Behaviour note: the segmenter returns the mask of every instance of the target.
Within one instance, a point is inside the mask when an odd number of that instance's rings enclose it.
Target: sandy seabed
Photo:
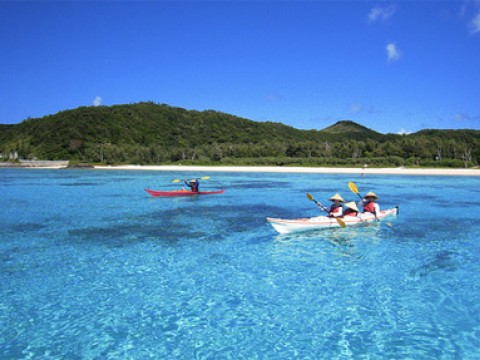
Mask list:
[[[440,175],[453,176],[480,176],[480,169],[426,169],[398,167],[399,168],[339,168],[317,167],[287,167],[265,166],[190,166],[176,165],[154,166],[127,165],[121,166],[95,166],[95,169],[108,170],[133,170],[156,171],[174,171],[197,172],[256,172],[279,173],[289,173],[348,174],[355,174],[364,175],[373,174],[396,175],[427,175],[436,176]]]

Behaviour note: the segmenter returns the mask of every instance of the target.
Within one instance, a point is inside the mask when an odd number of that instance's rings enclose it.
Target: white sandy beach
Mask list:
[[[354,174],[363,175],[373,174],[396,175],[425,175],[436,176],[440,175],[451,176],[480,176],[480,169],[423,169],[413,168],[411,169],[402,167],[396,168],[338,168],[316,167],[286,167],[264,166],[189,166],[177,165],[155,166],[127,165],[122,166],[95,166],[95,169],[108,170],[170,171],[201,172],[257,172],[280,173],[300,173],[323,174]]]

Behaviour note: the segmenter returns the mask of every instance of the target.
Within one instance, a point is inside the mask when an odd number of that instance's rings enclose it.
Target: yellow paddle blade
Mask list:
[[[341,219],[337,217],[335,218],[338,224],[342,227],[346,227],[346,226],[345,222]]]
[[[359,193],[358,189],[355,183],[351,182],[349,182],[348,185],[349,189],[353,192],[357,194]]]
[[[308,200],[312,201],[313,200],[313,196],[309,193],[306,194],[306,195],[308,199]]]
[[[171,182],[176,183],[177,183],[181,181],[180,179],[176,179]]]

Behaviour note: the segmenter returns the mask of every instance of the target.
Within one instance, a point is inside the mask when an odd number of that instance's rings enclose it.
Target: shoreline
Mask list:
[[[69,160],[21,160],[18,162],[0,162],[0,168],[24,168],[45,169],[55,169],[66,168],[69,164]]]
[[[206,166],[162,165],[122,165],[120,166],[94,166],[95,169],[102,170],[125,170],[148,171],[168,171],[191,172],[252,172],[275,173],[298,173],[321,174],[346,174],[371,175],[375,174],[382,175],[414,175],[447,176],[480,176],[480,169],[424,169],[397,167],[399,168],[345,168],[311,167],[289,167],[267,166]]]

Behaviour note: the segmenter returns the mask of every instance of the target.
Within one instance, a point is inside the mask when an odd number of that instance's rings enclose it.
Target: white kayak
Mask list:
[[[292,219],[267,218],[267,220],[279,233],[284,234],[312,230],[316,230],[325,228],[340,227],[339,223],[335,218],[324,216],[317,216],[319,217]],[[376,216],[371,213],[361,213],[357,216],[347,216],[340,218],[346,226],[351,226],[383,219],[383,218],[397,215],[399,210],[397,205],[396,207],[381,211]]]

